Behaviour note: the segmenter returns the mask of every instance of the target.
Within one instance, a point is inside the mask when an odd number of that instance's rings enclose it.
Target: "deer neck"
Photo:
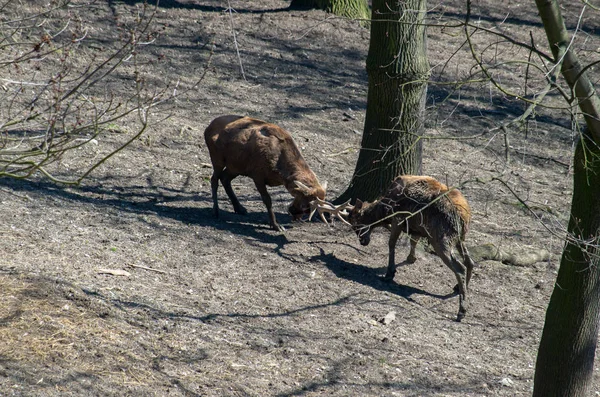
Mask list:
[[[286,188],[291,193],[296,188],[295,181],[298,181],[309,187],[315,187],[316,177],[296,148],[296,153],[283,152],[281,159],[278,164],[278,170],[282,177]]]

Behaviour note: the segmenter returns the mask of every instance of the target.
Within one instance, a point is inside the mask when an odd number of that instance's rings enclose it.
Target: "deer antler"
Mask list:
[[[315,212],[318,212],[320,217],[325,223],[329,225],[329,223],[324,216],[324,213],[328,213],[336,217],[346,224],[351,225],[343,216],[348,214],[346,210],[349,209],[351,210],[354,206],[350,205],[350,200],[338,206],[324,200],[317,198],[310,203],[311,211],[308,219],[310,221]]]

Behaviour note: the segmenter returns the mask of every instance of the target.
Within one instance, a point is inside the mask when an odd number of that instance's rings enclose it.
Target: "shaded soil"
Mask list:
[[[292,133],[315,173],[329,184],[328,198],[333,199],[346,188],[354,169],[366,107],[368,28],[318,11],[289,11],[286,1],[230,2],[236,11],[231,18],[222,2],[203,0],[162,1],[154,20],[161,33],[146,51],[162,59],[151,71],[157,86],[177,82],[181,96],[157,108],[151,130],[77,187],[65,187],[43,180],[0,180],[0,390],[2,395],[66,396],[70,395],[329,396],[525,396],[531,393],[537,348],[560,257],[569,210],[571,189],[570,164],[573,142],[567,111],[539,108],[526,131],[512,131],[507,143],[498,131],[481,134],[523,113],[524,105],[482,83],[465,84],[458,89],[443,83],[464,79],[474,69],[459,29],[432,27],[428,33],[432,81],[428,99],[429,115],[424,153],[424,172],[461,189],[474,209],[467,245],[491,243],[510,251],[548,249],[552,259],[521,268],[494,261],[479,261],[469,290],[469,312],[461,324],[454,321],[459,300],[451,291],[456,280],[439,259],[421,246],[417,263],[400,267],[392,284],[381,281],[387,261],[387,233],[381,229],[364,248],[349,228],[338,222],[332,228],[320,222],[291,223],[285,211],[291,196],[281,188],[271,189],[279,222],[288,230],[282,234],[269,229],[263,204],[250,179],[236,178],[234,187],[250,214],[235,215],[221,188],[221,219],[212,217],[209,158],[201,133],[217,114],[243,114],[275,122]],[[534,8],[511,2],[482,1],[473,6],[474,19],[528,42],[530,30],[539,48],[547,47]],[[112,31],[115,15],[133,15],[140,2],[109,0],[86,13],[97,38]],[[510,67],[501,61],[528,54],[499,42],[495,48],[495,76],[510,89],[523,94],[524,67]],[[577,40],[582,55],[597,56],[599,22],[587,13]],[[431,21],[465,20],[462,1],[445,2],[432,9]],[[126,96],[117,73],[105,81],[115,94]],[[87,150],[86,157],[114,144],[114,136]],[[571,29],[576,25],[578,11],[574,6],[564,12]],[[56,171],[66,173],[81,161],[75,158]],[[130,276],[103,274],[102,269],[127,270]],[[489,36],[473,35],[478,47],[490,42]],[[387,325],[379,320],[394,311],[396,319]],[[240,54],[238,58],[231,28],[233,19]],[[561,103],[558,93],[550,93],[548,103]],[[600,378],[595,374],[593,392],[600,393]],[[409,252],[403,240],[398,258]],[[541,85],[531,80],[531,92]],[[528,211],[514,194],[531,207]],[[193,86],[205,71],[201,84]]]

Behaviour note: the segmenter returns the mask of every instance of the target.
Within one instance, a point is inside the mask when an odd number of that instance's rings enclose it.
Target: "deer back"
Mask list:
[[[308,171],[314,178],[314,175],[309,168],[289,133],[276,125],[248,117],[234,116],[222,116],[212,121],[205,131],[205,138],[214,167],[226,167],[232,174],[264,179],[268,185],[275,186],[285,184],[287,180],[298,174]]]
[[[409,224],[412,228],[424,230],[431,232],[437,230],[449,232],[456,231],[462,238],[466,234],[471,216],[471,210],[464,196],[456,189],[450,189],[444,184],[431,177],[423,176],[404,175],[396,178],[384,196],[380,201],[380,205],[391,208],[402,218],[409,217]]]

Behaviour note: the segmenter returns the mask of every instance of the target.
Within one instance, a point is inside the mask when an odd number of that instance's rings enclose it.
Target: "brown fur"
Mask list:
[[[462,319],[466,312],[466,291],[471,277],[474,264],[464,243],[465,238],[471,218],[471,210],[464,196],[456,189],[451,189],[433,178],[428,176],[403,175],[396,178],[386,193],[379,199],[372,203],[362,203],[359,199],[348,217],[363,246],[369,244],[371,229],[384,225],[390,228],[388,269],[385,278],[391,281],[395,274],[395,246],[401,232],[409,233],[411,242],[411,250],[407,262],[416,261],[415,248],[420,237],[426,237],[437,254],[455,274],[458,282],[459,303],[458,322]],[[463,256],[464,264],[453,253],[454,248]]]
[[[320,184],[316,176],[309,167],[289,133],[276,125],[248,117],[228,115],[215,118],[206,129],[204,135],[213,166],[213,174],[211,181],[214,214],[218,218],[218,205],[217,192],[219,179],[223,185],[234,207],[235,213],[246,214],[246,210],[239,202],[231,187],[231,180],[240,175],[252,178],[268,210],[271,227],[276,230],[285,230],[277,223],[272,207],[271,200],[266,187],[284,185],[294,198],[288,210],[296,220],[309,211],[309,203],[316,198],[325,199],[325,187]]]

